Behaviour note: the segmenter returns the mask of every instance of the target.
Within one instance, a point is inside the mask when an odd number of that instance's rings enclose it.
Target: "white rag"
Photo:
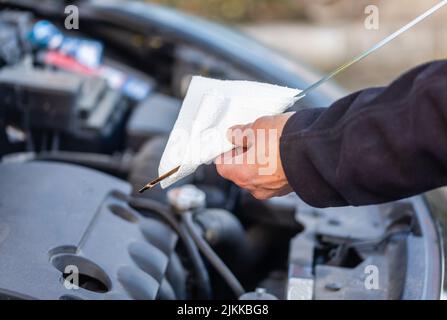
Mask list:
[[[166,146],[159,165],[159,176],[179,166],[179,170],[175,173],[161,182],[161,187],[165,188],[182,178],[194,172],[200,164],[209,163],[221,154],[233,149],[234,145],[229,142],[226,135],[228,129],[234,125],[251,123],[260,117],[282,113],[296,101],[295,97],[301,90],[250,81],[228,81],[212,79],[198,76],[193,76],[177,119]]]

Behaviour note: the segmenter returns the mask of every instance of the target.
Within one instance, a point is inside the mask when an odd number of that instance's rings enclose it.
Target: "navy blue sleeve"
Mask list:
[[[316,207],[375,204],[400,199],[427,191],[447,184],[447,61],[436,61],[416,68],[403,75],[387,87],[366,89],[352,94],[336,102],[328,108],[316,109],[305,109],[297,112],[287,122],[280,140],[280,151],[282,163],[288,180],[293,189],[304,201]]]

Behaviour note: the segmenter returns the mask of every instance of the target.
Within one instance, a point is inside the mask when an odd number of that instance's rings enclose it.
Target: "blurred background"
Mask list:
[[[303,61],[321,71],[329,71],[369,47],[435,4],[438,0],[227,0],[148,0],[229,25],[243,31],[262,42],[293,58]],[[447,57],[447,20],[445,11],[436,14],[409,32],[400,37],[381,50],[337,77],[336,81],[350,91],[356,90],[369,86],[377,86],[387,84],[402,72],[418,64],[431,60]],[[367,16],[364,11],[368,5],[376,5],[379,10],[379,30],[367,30],[364,23]]]

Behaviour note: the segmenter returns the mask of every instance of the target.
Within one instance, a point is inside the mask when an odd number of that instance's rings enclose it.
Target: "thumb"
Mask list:
[[[231,127],[227,130],[227,138],[233,145],[241,147],[249,148],[254,142],[254,138],[255,138],[253,129],[252,128],[252,124],[250,123],[251,124],[242,125],[238,125]]]

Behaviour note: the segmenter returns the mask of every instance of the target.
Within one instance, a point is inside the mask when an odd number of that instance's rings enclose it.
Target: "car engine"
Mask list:
[[[246,299],[417,299],[430,292],[414,274],[438,272],[438,264],[428,265],[416,257],[427,254],[426,238],[437,231],[420,223],[429,213],[420,198],[377,206],[320,210],[310,207],[293,194],[283,197],[260,201],[219,176],[213,165],[202,166],[194,175],[165,190],[158,187],[142,195],[136,191],[158,172],[158,164],[170,131],[174,124],[191,75],[202,74],[218,78],[239,79],[256,79],[253,75],[222,59],[184,43],[163,38],[156,34],[146,39],[118,28],[86,25],[87,33],[61,32],[70,39],[82,39],[103,45],[101,65],[86,68],[71,47],[62,53],[36,41],[30,35],[42,20],[62,31],[59,21],[39,12],[8,6],[0,12],[0,298],[9,299]],[[380,267],[381,273],[379,290],[364,290],[367,266]],[[121,48],[122,43],[139,47],[130,53]]]

